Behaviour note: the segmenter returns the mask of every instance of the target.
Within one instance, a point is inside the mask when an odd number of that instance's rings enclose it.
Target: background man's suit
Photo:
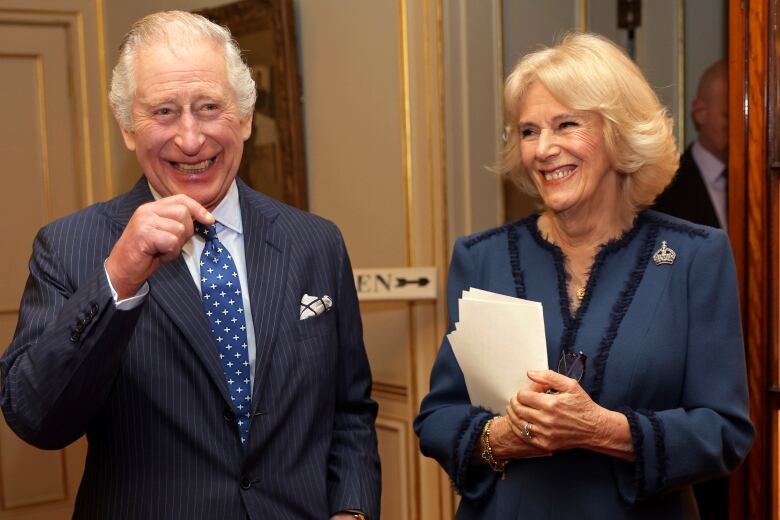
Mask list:
[[[689,221],[717,228],[721,227],[714,207],[700,170],[693,157],[691,146],[689,146],[681,157],[678,171],[672,182],[656,201],[653,209],[679,217]]]
[[[259,194],[238,181],[249,285],[257,348],[251,429],[245,450],[240,444],[224,377],[197,289],[181,257],[160,267],[149,280],[150,293],[143,304],[130,311],[115,310],[103,263],[138,205],[154,200],[144,178],[130,192],[49,224],[36,238],[15,338],[2,361],[2,406],[9,425],[24,439],[41,448],[61,448],[87,432],[89,448],[84,477],[77,497],[76,518],[218,518],[222,519],[325,518],[333,511],[356,509],[378,519],[379,479],[374,422],[377,405],[369,398],[371,382],[349,260],[340,234],[333,224]],[[298,318],[302,294],[332,297],[332,311],[300,322]]]
[[[681,157],[679,169],[672,182],[655,202],[654,209],[666,213],[697,223],[717,228],[721,227],[716,211],[711,199],[701,172],[693,157],[691,144]],[[729,487],[728,478],[723,477],[699,483],[694,486],[702,520],[728,519],[728,503]]]

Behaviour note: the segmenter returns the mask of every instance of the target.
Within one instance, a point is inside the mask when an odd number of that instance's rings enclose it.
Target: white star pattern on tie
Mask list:
[[[204,226],[196,222],[195,231],[207,241],[201,257],[201,284],[203,304],[217,348],[231,400],[234,404],[239,419],[237,423],[242,445],[246,442],[248,436],[251,412],[243,410],[250,410],[251,390],[249,378],[241,378],[241,366],[248,366],[246,328],[241,299],[233,299],[233,294],[240,294],[240,286],[234,261],[226,247],[218,240],[215,226]],[[244,347],[236,349],[234,355],[231,351],[234,345]],[[235,359],[238,365],[235,369],[231,359]]]

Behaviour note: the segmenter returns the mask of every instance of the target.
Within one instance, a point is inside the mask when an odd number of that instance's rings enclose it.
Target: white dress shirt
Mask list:
[[[698,140],[693,144],[691,152],[693,157],[702,175],[702,177],[715,210],[722,229],[726,230],[728,225],[727,212],[727,179],[723,174],[726,166],[719,159],[700,144]]]
[[[242,289],[242,301],[245,312],[246,329],[248,344],[248,360],[250,364],[250,378],[253,389],[256,354],[255,336],[249,296],[243,235],[243,229],[237,185],[234,179],[225,197],[212,212],[217,221],[216,227],[218,239],[229,251],[236,265]],[[181,253],[197,289],[201,293],[200,278],[200,257],[205,245],[205,239],[196,233],[183,245]],[[135,296],[119,301],[106,271],[108,281],[117,309],[122,310],[128,310],[140,305],[150,290],[146,282]],[[150,189],[156,201],[163,197],[150,186]]]

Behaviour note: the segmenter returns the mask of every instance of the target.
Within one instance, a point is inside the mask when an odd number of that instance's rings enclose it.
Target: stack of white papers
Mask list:
[[[530,383],[526,373],[530,370],[543,370],[548,368],[543,312],[541,303],[511,297],[474,288],[464,291],[459,301],[459,320],[455,325],[455,330],[447,336],[464,376],[472,405],[485,407],[496,413],[504,414],[510,398]]]

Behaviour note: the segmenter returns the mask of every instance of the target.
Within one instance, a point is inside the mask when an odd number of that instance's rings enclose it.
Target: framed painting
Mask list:
[[[780,8],[778,0],[773,0],[771,4],[770,21],[769,63],[768,94],[769,99],[768,106],[768,143],[769,164],[774,169],[780,168],[780,133],[777,128],[780,123],[780,36],[778,32],[780,28]]]
[[[245,142],[243,159],[238,175],[256,190],[301,209],[308,209],[301,108],[301,90],[299,76],[292,0],[243,0],[229,4],[196,11],[216,23],[228,27],[238,43],[251,70],[257,87],[257,99],[253,121],[252,136]]]

